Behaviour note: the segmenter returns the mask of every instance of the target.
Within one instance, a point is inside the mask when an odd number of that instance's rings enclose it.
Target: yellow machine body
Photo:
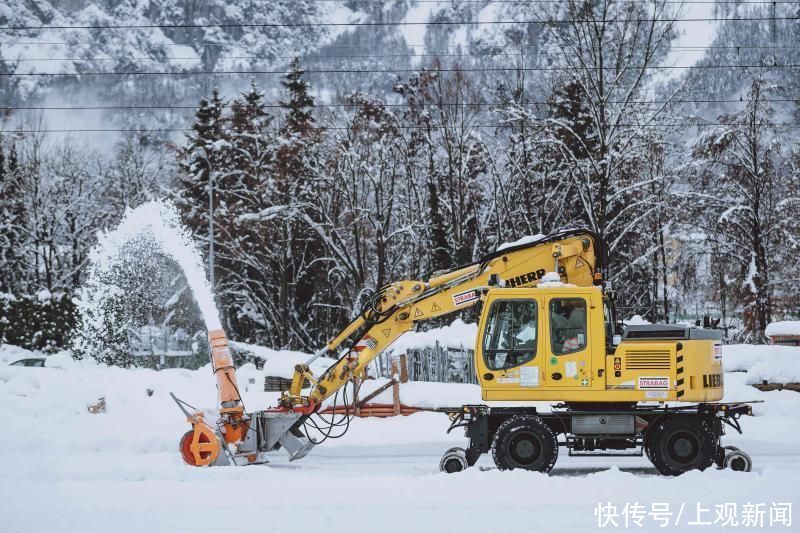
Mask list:
[[[470,440],[469,449],[453,448],[446,453],[439,467],[450,473],[474,465],[480,455],[491,450],[498,469],[521,468],[546,472],[554,466],[560,444],[555,434],[563,434],[570,453],[592,454],[634,449],[645,450],[659,472],[669,475],[735,462],[739,470],[749,470],[750,460],[741,450],[723,450],[719,444],[724,422],[738,430],[738,416],[753,413],[750,405],[715,403],[723,397],[721,331],[668,324],[617,326],[610,285],[602,279],[603,245],[591,231],[567,230],[548,236],[522,240],[503,246],[474,263],[421,278],[390,283],[374,293],[355,319],[304,363],[296,365],[290,388],[281,395],[277,407],[245,413],[225,332],[209,331],[213,368],[217,381],[220,420],[212,427],[186,403],[174,398],[193,427],[184,436],[179,447],[186,462],[194,466],[264,463],[267,453],[283,448],[292,460],[302,459],[318,442],[304,432],[306,421],[333,395],[365,374],[368,364],[419,323],[482,305],[474,358],[483,400],[499,404],[462,406],[447,411],[453,427],[463,427]],[[327,354],[335,354],[335,362],[318,376],[311,372],[310,363]],[[551,401],[550,411],[507,404],[508,402]]]
[[[603,292],[597,287],[575,287],[544,283],[537,287],[492,289],[486,292],[475,353],[476,367],[482,390],[482,398],[487,401],[625,402],[700,402],[720,400],[723,394],[722,371],[719,342],[712,339],[646,339],[624,340],[614,347],[609,343]],[[569,329],[574,337],[563,343],[555,310],[565,302],[584,310],[583,326]],[[498,325],[500,312],[506,312],[506,329]],[[516,309],[523,318],[515,318],[512,311]]]

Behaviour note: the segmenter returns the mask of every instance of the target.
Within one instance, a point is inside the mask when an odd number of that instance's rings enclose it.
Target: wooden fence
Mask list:
[[[408,379],[412,381],[419,381],[449,383],[477,383],[474,362],[474,350],[462,347],[449,347],[441,345],[437,342],[434,346],[423,348],[407,350],[405,354]],[[391,378],[392,358],[399,354],[383,353],[369,367],[370,374],[379,377]]]

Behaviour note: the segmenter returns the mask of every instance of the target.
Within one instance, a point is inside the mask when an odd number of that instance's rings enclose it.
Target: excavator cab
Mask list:
[[[606,331],[602,293],[598,287],[572,287],[557,283],[545,283],[560,286],[543,288],[534,287],[517,289],[498,288],[489,290],[486,294],[479,329],[481,333],[475,351],[476,363],[484,400],[544,400],[554,398],[552,391],[569,391],[573,394],[604,388],[603,372],[594,372],[595,368],[603,365],[606,347]]]

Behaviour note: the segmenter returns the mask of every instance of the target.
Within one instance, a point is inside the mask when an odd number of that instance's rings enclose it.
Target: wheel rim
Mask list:
[[[730,468],[735,471],[744,471],[746,468],[746,461],[741,457],[735,457],[730,463]]]
[[[667,442],[667,452],[670,460],[683,465],[689,464],[695,461],[698,456],[700,449],[700,443],[696,435],[685,431],[681,431],[673,434]]]
[[[542,444],[537,436],[528,432],[518,432],[512,436],[508,443],[507,450],[509,458],[516,464],[521,467],[529,467],[538,461],[542,454]]]
[[[451,458],[445,462],[444,469],[446,473],[452,473],[459,472],[463,470],[463,466],[459,460],[455,458]]]

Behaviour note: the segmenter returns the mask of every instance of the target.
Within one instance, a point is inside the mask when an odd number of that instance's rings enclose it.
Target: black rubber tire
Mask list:
[[[544,423],[540,417],[531,415],[517,415],[511,417],[501,424],[496,433],[492,442],[492,455],[497,469],[504,470],[522,469],[547,473],[551,471],[555,464],[558,456],[558,443],[555,433]]]
[[[454,473],[463,471],[470,466],[468,463],[465,450],[459,447],[455,447],[447,450],[440,461],[440,471],[446,473]]]
[[[682,474],[690,470],[704,470],[714,464],[717,453],[717,438],[714,434],[710,424],[697,417],[677,415],[665,417],[659,420],[648,429],[647,446],[647,456],[655,467],[662,475],[675,476]]]

